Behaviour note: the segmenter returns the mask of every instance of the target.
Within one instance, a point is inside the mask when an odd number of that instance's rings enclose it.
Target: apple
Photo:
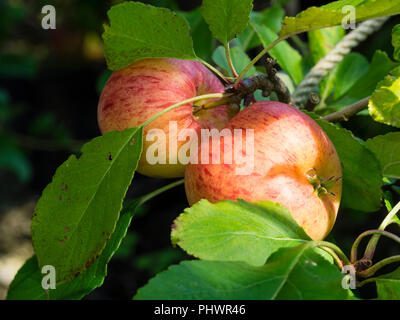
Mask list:
[[[167,107],[196,96],[212,93],[220,93],[224,91],[224,87],[217,77],[198,61],[181,60],[168,58],[150,58],[136,61],[127,67],[113,72],[106,84],[101,94],[98,106],[98,124],[102,133],[115,130],[122,131],[128,128],[138,126]],[[176,152],[189,141],[178,141],[176,137],[170,137],[170,124],[176,122],[177,132],[172,133],[176,136],[184,129],[192,129],[198,133],[203,129],[220,129],[226,125],[233,115],[228,106],[222,106],[206,110],[201,110],[193,115],[192,104],[186,104],[161,116],[144,128],[143,152],[136,171],[148,176],[168,178],[183,177],[186,164],[175,161],[169,161],[170,157],[176,159]],[[150,146],[157,142],[146,138],[147,133],[153,129],[158,129],[164,131],[166,138],[166,146],[155,151],[164,154],[156,154],[159,159],[165,158],[167,163],[154,163],[148,160],[147,152]],[[176,149],[171,155],[169,145],[170,141],[177,141]],[[196,105],[201,105],[199,101]]]
[[[320,240],[326,237],[331,230],[335,222],[341,198],[342,186],[341,180],[342,174],[341,163],[333,144],[316,122],[307,115],[293,107],[280,102],[262,101],[253,104],[241,111],[227,124],[226,129],[232,130],[243,129],[253,129],[254,146],[252,171],[247,174],[236,174],[239,167],[248,164],[241,164],[233,159],[230,164],[223,161],[217,163],[212,161],[212,149],[209,145],[211,140],[202,142],[198,150],[199,157],[209,157],[208,162],[188,163],[185,174],[185,188],[188,201],[191,205],[202,199],[206,199],[213,203],[226,199],[234,200],[239,199],[250,201],[268,200],[279,203],[290,211],[293,218],[313,240]],[[227,142],[222,142],[223,137],[219,136],[220,157],[223,158],[225,150],[233,150],[235,143],[239,143],[238,147],[243,154],[250,149],[247,144],[243,147],[245,139],[250,135],[244,131],[243,142],[232,139],[231,144],[227,149]]]

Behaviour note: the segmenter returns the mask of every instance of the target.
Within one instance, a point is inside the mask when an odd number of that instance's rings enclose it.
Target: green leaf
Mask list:
[[[394,271],[388,274],[385,274],[375,278],[368,279],[367,282],[375,281],[378,295],[377,300],[400,300],[400,267]]]
[[[349,5],[355,7],[356,12],[355,17],[356,22],[359,22],[375,18],[399,14],[400,12],[400,3],[392,0],[339,0],[320,7],[310,7],[300,13],[295,17],[286,17],[283,22],[283,27],[280,33],[280,38],[288,37],[288,36],[312,30],[341,25],[343,20],[347,20],[349,13],[348,11],[341,12],[343,7]]]
[[[344,28],[340,27],[333,27],[317,30],[313,30],[308,32],[309,44],[312,57],[315,64],[322,58],[326,56],[329,52],[333,50],[336,45],[341,41],[345,34]]]
[[[302,58],[298,51],[293,48],[285,41],[283,41],[270,50],[269,53],[274,59],[276,59],[281,68],[288,73],[296,84],[300,83],[303,77],[302,66]],[[255,31],[259,37],[264,47],[266,47],[278,38],[275,32],[274,32],[265,25],[260,25],[252,21],[251,20],[250,24]]]
[[[251,20],[255,22],[260,25],[264,25],[268,27],[277,34],[280,30],[282,25],[282,21],[285,13],[283,9],[280,5],[273,5],[275,6],[266,9],[260,12],[256,11],[253,11],[250,16]],[[248,25],[243,32],[238,35],[238,41],[237,41],[244,51],[255,48],[257,46],[262,45],[261,41],[257,35],[252,27]]]
[[[202,17],[200,8],[196,8],[198,9],[188,12],[184,11],[178,12],[188,20],[190,26],[192,39],[193,39],[194,50],[197,56],[205,60],[210,60],[213,50],[214,44],[212,35],[207,24]]]
[[[396,127],[400,128],[400,67],[395,69],[380,82],[378,84],[376,89],[371,98],[369,102],[369,112],[371,116],[375,121]]]
[[[348,208],[365,212],[373,212],[378,210],[381,206],[381,201],[383,194],[381,188],[383,184],[380,164],[372,152],[365,147],[350,131],[339,127],[322,119],[319,119],[314,116],[317,122],[327,134],[334,145],[337,151],[341,161],[343,169],[343,185],[341,205]]]
[[[127,231],[131,223],[132,217],[143,214],[143,204],[154,197],[178,185],[183,183],[183,179],[174,182],[137,199],[125,201],[124,208],[108,243],[98,259],[84,272],[71,281],[57,285],[56,289],[49,290],[48,296],[42,288],[41,283],[43,276],[40,271],[36,256],[29,258],[18,272],[10,286],[8,292],[7,299],[12,300],[22,300],[52,299],[57,300],[74,299],[80,299],[97,287],[101,286],[107,274],[107,264],[114,255],[118,259],[118,254],[124,246],[123,239],[127,240],[127,235],[133,235],[132,233],[128,234]]]
[[[339,110],[343,108],[361,100],[371,95],[374,91],[379,81],[381,81],[389,72],[395,68],[399,64],[393,62],[388,56],[385,52],[377,50],[374,55],[369,68],[367,72],[342,96],[337,100],[333,103],[329,105],[329,108],[335,110]]]
[[[42,288],[41,283],[44,275],[41,272],[38,265],[36,255],[34,255],[26,261],[24,265],[20,268],[10,285],[8,289],[7,300],[46,300],[46,291]]]
[[[252,265],[258,266],[264,264],[266,260],[273,252],[282,247],[295,246],[310,239],[292,218],[288,210],[278,204],[264,201],[251,203],[241,200],[236,202],[228,200],[213,204],[206,200],[202,200],[187,209],[174,222],[171,238],[173,243],[178,245],[188,253],[202,259],[226,261],[244,261]]]
[[[277,33],[281,30],[282,26],[282,22],[285,14],[285,10],[283,9],[281,5],[277,4],[273,6],[262,11],[253,11],[251,15],[251,20],[256,23],[259,24],[267,26],[270,29],[274,32]]]
[[[78,159],[73,155],[57,169],[52,181],[44,190],[35,209],[32,221],[32,234],[33,244],[40,266],[51,265],[55,267],[57,275],[57,282],[69,281],[87,269],[101,253],[115,228],[126,192],[130,184],[142,151],[142,143],[143,127],[128,129],[122,132],[113,131],[96,138],[82,147],[82,154]]]
[[[392,44],[394,48],[394,59],[398,61],[400,61],[400,24],[399,24],[395,26],[392,31]]]
[[[224,45],[234,38],[245,29],[248,23],[253,6],[252,0],[203,0],[201,8],[202,13],[205,20],[208,24],[213,35]]]
[[[355,85],[359,80],[361,78],[368,72],[369,67],[369,63],[367,59],[363,56],[357,53],[350,53],[345,56],[341,63],[338,65],[337,70],[335,74],[334,89],[334,98],[337,99],[344,94],[349,91],[351,87]]]
[[[178,16],[170,10],[163,8],[158,8],[143,4],[139,2],[125,2],[114,6],[108,11],[108,15],[110,22],[110,26],[104,25],[104,29],[103,38],[105,46],[105,55],[109,69],[113,70],[120,69],[127,66],[136,60],[144,58],[155,57],[166,57],[184,59],[195,59],[192,40],[189,34],[189,25],[185,18]]]
[[[123,211],[114,231],[109,241],[98,259],[84,272],[71,281],[57,285],[55,289],[48,292],[48,298],[52,300],[77,300],[82,298],[96,288],[101,286],[107,274],[107,265],[110,260],[119,247],[123,238],[125,237],[126,233],[136,209],[141,203],[141,199],[136,199]],[[36,255],[27,260],[21,268],[10,285],[7,296],[7,300],[43,300],[47,299],[47,295],[41,284],[44,275],[40,272]]]
[[[235,68],[239,73],[250,63],[250,59],[246,53],[239,47],[231,47],[230,51],[233,64]],[[229,65],[227,61],[225,53],[225,49],[223,46],[219,46],[213,53],[212,57],[215,63],[223,69],[227,74],[232,75]],[[257,72],[254,66],[246,73],[245,77],[251,76],[256,74]]]
[[[323,258],[306,244],[290,248],[283,248],[273,254],[265,265],[258,267],[251,266],[241,262],[201,261],[185,261],[178,265],[173,266],[151,279],[149,283],[138,291],[133,299],[140,300],[154,300],[158,299],[181,300],[232,300],[236,299],[247,300],[280,300],[347,299],[352,297],[351,291],[342,289],[341,284],[343,276],[337,267]]]
[[[323,29],[310,31],[308,34],[310,50],[315,65],[320,59],[325,57],[340,41],[344,37],[345,33],[344,28],[340,27],[332,27]],[[326,99],[333,90],[336,78],[335,74],[337,70],[336,68],[327,75],[319,85],[320,89],[321,100],[325,101]]]
[[[373,152],[378,160],[380,161],[382,169],[382,173],[385,177],[397,179],[400,179],[400,132],[394,132],[385,135],[381,135],[376,137],[372,139],[367,140],[366,147]]]

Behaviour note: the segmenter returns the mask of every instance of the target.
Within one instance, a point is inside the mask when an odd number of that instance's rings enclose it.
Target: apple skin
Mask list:
[[[167,107],[196,96],[211,93],[219,93],[224,91],[223,85],[215,75],[199,62],[195,61],[164,58],[151,58],[136,61],[127,67],[113,72],[106,84],[101,94],[98,106],[98,124],[102,133],[115,130],[122,131],[128,128],[138,126]],[[200,129],[220,129],[226,125],[233,115],[228,106],[223,106],[207,110],[203,110],[193,115],[192,104],[186,104],[161,116],[144,128],[144,138],[148,131],[155,128],[163,130],[166,136],[166,164],[151,164],[146,161],[146,150],[155,141],[143,141],[143,152],[138,165],[137,171],[145,175],[153,177],[172,178],[184,176],[185,165],[180,163],[173,164],[169,162],[169,121],[177,121],[178,134],[182,129],[195,129],[199,136]],[[186,141],[177,143],[178,150]]]
[[[239,165],[233,160],[232,164],[212,164],[211,159],[211,145],[209,149],[209,164],[198,164],[188,163],[185,174],[185,188],[188,201],[191,205],[204,198],[213,203],[226,199],[234,200],[239,199],[250,201],[268,200],[279,203],[290,211],[292,216],[311,238],[315,240],[321,240],[329,234],[335,222],[340,202],[342,190],[342,169],[340,160],[333,144],[316,122],[307,115],[291,106],[278,102],[265,101],[252,104],[236,115],[225,128],[232,129],[254,129],[254,170],[248,175],[236,175],[235,170]],[[309,180],[310,170],[322,180],[327,180],[332,177],[339,178],[329,189],[334,195],[327,193],[318,195]],[[220,146],[221,159],[223,159],[223,142]],[[199,147],[199,153],[204,148],[203,143]],[[245,144],[245,133],[243,133],[243,147]]]

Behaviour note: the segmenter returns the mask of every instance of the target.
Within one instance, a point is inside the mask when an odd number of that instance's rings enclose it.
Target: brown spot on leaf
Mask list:
[[[108,160],[111,161],[112,161],[112,156],[110,152],[108,154]]]
[[[133,139],[130,141],[130,144],[131,146],[134,145],[135,141],[135,138],[131,138]]]
[[[87,262],[86,261],[85,267],[88,268],[92,265],[98,256],[90,258]]]
[[[58,198],[59,202],[60,200],[61,202],[62,198],[61,194]]]
[[[65,184],[64,183],[61,187],[62,190],[64,191],[68,189],[68,186]]]
[[[64,227],[64,228],[66,232],[70,232],[70,228],[67,226]]]

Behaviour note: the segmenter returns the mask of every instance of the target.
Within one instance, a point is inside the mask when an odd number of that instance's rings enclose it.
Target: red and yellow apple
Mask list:
[[[127,67],[113,72],[102,92],[98,106],[98,123],[102,133],[115,130],[122,131],[128,128],[138,126],[167,107],[196,96],[212,93],[221,93],[225,89],[218,78],[199,62],[166,58],[151,58],[136,61]],[[176,121],[178,134],[184,129],[193,129],[197,134],[202,129],[213,128],[220,129],[225,126],[232,116],[228,107],[223,106],[207,110],[202,110],[193,115],[192,104],[188,103],[161,116],[144,128],[144,137],[152,129],[158,129],[164,131],[166,138],[166,148],[161,148],[156,152],[166,152],[162,155],[158,154],[158,158],[166,158],[166,163],[149,163],[146,156],[148,148],[158,141],[148,141],[144,138],[142,156],[139,162],[137,171],[148,176],[170,178],[184,176],[185,164],[169,160],[170,156],[169,149],[169,141],[177,141],[176,137],[169,137],[170,121]],[[188,141],[178,141],[176,146],[177,152]],[[172,155],[176,159],[176,154]]]
[[[218,137],[220,141],[220,163],[212,162],[213,152],[209,144],[212,139],[203,141],[199,147],[198,158],[209,158],[207,163],[188,163],[185,174],[185,188],[188,201],[191,205],[202,199],[207,199],[213,203],[226,199],[234,200],[239,199],[250,201],[268,200],[279,203],[288,209],[294,219],[313,240],[320,240],[326,237],[334,225],[340,203],[342,187],[341,178],[342,174],[341,163],[337,153],[332,143],[325,133],[314,120],[302,112],[291,106],[277,102],[264,101],[255,103],[245,109],[232,118],[225,128],[232,131],[236,129],[253,129],[254,147],[253,157],[247,161],[253,161],[251,173],[245,174],[238,174],[238,168],[248,165],[248,163],[241,164],[233,159],[230,164],[223,161],[225,150],[232,150],[234,146],[227,148],[227,141],[222,142],[223,137]],[[249,133],[243,132],[243,140],[238,147],[243,154],[250,148],[244,143]],[[232,144],[238,143],[236,139],[232,139]]]

